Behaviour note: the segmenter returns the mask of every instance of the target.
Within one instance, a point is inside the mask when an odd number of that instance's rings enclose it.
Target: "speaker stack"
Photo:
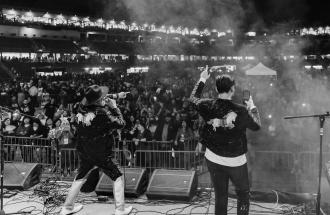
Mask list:
[[[146,192],[146,196],[150,199],[164,199],[171,200],[190,201],[196,193],[197,187],[198,185],[196,171],[178,170],[156,169],[153,173],[148,184],[148,175],[146,169],[132,168],[127,168],[125,171],[125,196],[130,197],[137,197]],[[105,195],[109,196],[113,195],[113,183],[111,179],[106,175],[103,172],[96,186],[95,191],[98,195]]]
[[[132,168],[128,168],[124,170],[125,180],[125,196],[130,197],[137,197],[144,193],[148,184],[148,176],[146,170],[147,169]],[[112,180],[105,174],[103,172],[98,183],[96,186],[95,191],[98,195],[106,195],[110,196],[113,195],[113,184]]]
[[[10,162],[4,164],[4,188],[11,189],[25,190],[39,183],[41,178],[42,168],[41,164],[35,163],[10,163]]]
[[[146,196],[150,199],[164,199],[186,201],[190,201],[195,194],[197,189],[198,184],[197,180],[196,171],[180,170],[176,170],[156,169],[153,173],[151,177],[150,182],[147,189]]]

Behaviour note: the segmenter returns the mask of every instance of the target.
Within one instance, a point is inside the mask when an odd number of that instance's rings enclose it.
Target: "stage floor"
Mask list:
[[[56,184],[50,184],[47,189],[43,188],[43,190],[49,189],[50,197],[43,194],[39,189],[36,193],[36,188],[41,188],[37,186],[26,191],[19,191],[16,195],[9,197],[8,195],[12,192],[5,194],[4,203],[4,209],[7,214],[13,213],[18,214],[58,214],[61,202],[63,202],[66,192],[71,183],[65,182],[56,182]],[[153,200],[148,200],[144,194],[138,198],[127,198],[127,204],[132,205],[134,209],[131,215],[146,215],[169,214],[214,214],[214,196],[212,192],[208,191],[201,192],[198,192],[198,195],[191,201],[193,202],[186,203],[174,201],[167,201],[163,200],[159,201]],[[113,198],[103,199],[105,202],[98,200],[97,196],[94,192],[88,194],[80,193],[76,202],[81,202],[85,207],[76,215],[108,215],[113,214],[114,209]],[[250,214],[285,214],[289,209],[301,210],[301,214],[305,214],[302,207],[272,203],[251,202]],[[228,214],[236,214],[236,200],[229,198]],[[46,207],[45,206],[44,202],[47,202]]]

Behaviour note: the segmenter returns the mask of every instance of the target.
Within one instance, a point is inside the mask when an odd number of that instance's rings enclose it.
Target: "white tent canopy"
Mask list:
[[[246,70],[245,74],[248,75],[252,75],[269,76],[276,76],[277,74],[277,72],[265,66],[261,63],[258,64],[254,67],[250,69]]]

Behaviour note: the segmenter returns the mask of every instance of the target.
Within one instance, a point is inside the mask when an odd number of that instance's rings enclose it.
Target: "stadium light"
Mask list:
[[[58,14],[56,18],[60,20],[64,20],[64,18],[62,14],[59,14],[59,16]]]
[[[184,35],[189,34],[189,30],[186,26],[182,31],[183,36]]]
[[[101,18],[96,21],[99,23],[104,23],[104,20]]]
[[[46,18],[51,18],[50,14],[48,12],[44,14],[43,17]]]
[[[319,27],[318,30],[318,34],[324,34],[325,33],[325,29],[323,27]]]
[[[246,35],[251,37],[255,37],[256,36],[256,32],[247,32]]]
[[[29,11],[24,14],[28,17],[33,17],[33,15],[32,11]]]
[[[319,70],[323,69],[323,66],[321,65],[313,65],[312,68]]]
[[[71,20],[74,21],[78,21],[79,19],[75,14],[72,18],[71,16]]]
[[[13,9],[12,9],[8,11],[8,15],[16,15],[18,13]]]
[[[325,29],[325,34],[330,34],[330,27],[328,26],[326,26]]]
[[[209,29],[205,28],[207,29],[204,29],[203,33],[208,36],[210,35],[210,33]]]

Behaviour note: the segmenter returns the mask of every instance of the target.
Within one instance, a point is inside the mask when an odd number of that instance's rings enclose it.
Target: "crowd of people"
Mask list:
[[[203,122],[201,118],[188,100],[190,91],[179,85],[184,83],[181,81],[171,81],[172,86],[156,81],[152,83],[147,83],[147,79],[145,74],[126,74],[122,72],[116,73],[94,75],[84,74],[77,74],[73,77],[49,77],[36,77],[27,83],[14,81],[10,83],[1,83],[2,128],[2,134],[9,136],[13,136],[33,138],[48,138],[57,139],[60,145],[74,146],[75,142],[75,135],[77,119],[77,111],[80,102],[84,96],[84,92],[87,87],[93,84],[103,85],[109,87],[110,91],[114,93],[121,92],[129,92],[126,98],[117,101],[126,122],[125,128],[117,130],[116,136],[119,140],[131,141],[132,145],[128,145],[128,149],[132,152],[136,150],[138,142],[153,141],[162,141],[167,144],[161,144],[158,149],[163,150],[173,149],[176,150],[196,150],[196,145],[185,145],[188,139],[198,138],[199,134],[198,130],[202,126]]]
[[[196,69],[179,70],[169,66],[165,68],[158,67],[154,70],[168,71],[160,74],[152,71],[148,73],[128,74],[122,70],[101,74],[74,73],[51,77],[34,77],[28,82],[12,81],[1,84],[0,104],[3,108],[2,132],[6,135],[28,137],[57,138],[61,144],[74,144],[75,125],[77,109],[87,87],[93,84],[108,86],[111,93],[130,92],[127,98],[117,100],[118,104],[125,118],[126,124],[124,129],[118,130],[116,137],[121,140],[134,141],[140,140],[149,141],[154,140],[171,142],[170,148],[183,150],[196,150],[192,146],[188,148],[182,144],[185,139],[193,138],[198,139],[199,135],[199,128],[203,125],[203,121],[189,100],[190,93],[200,71]],[[300,78],[292,77],[275,80],[264,79],[250,82],[252,86],[241,84],[247,82],[246,77],[240,77],[239,73],[235,73],[236,79],[244,89],[250,89],[255,101],[262,111],[263,129],[251,138],[251,142],[277,142],[283,142],[281,138],[287,137],[288,141],[294,137],[293,126],[299,122],[285,123],[281,120],[284,113],[296,113],[297,109],[304,111],[312,104],[307,102],[300,104],[303,98],[297,97],[295,91],[309,88],[313,87],[316,80],[306,75]],[[216,92],[213,87],[215,78],[210,78],[203,92],[203,97],[216,97]],[[238,88],[237,97],[232,99],[240,103],[241,95]],[[319,83],[318,91],[322,90],[323,83]],[[302,78],[307,81],[298,81]],[[298,124],[299,129],[304,127]],[[272,144],[276,147],[280,144]],[[291,78],[293,83],[288,82]],[[267,149],[273,148],[268,145]]]

